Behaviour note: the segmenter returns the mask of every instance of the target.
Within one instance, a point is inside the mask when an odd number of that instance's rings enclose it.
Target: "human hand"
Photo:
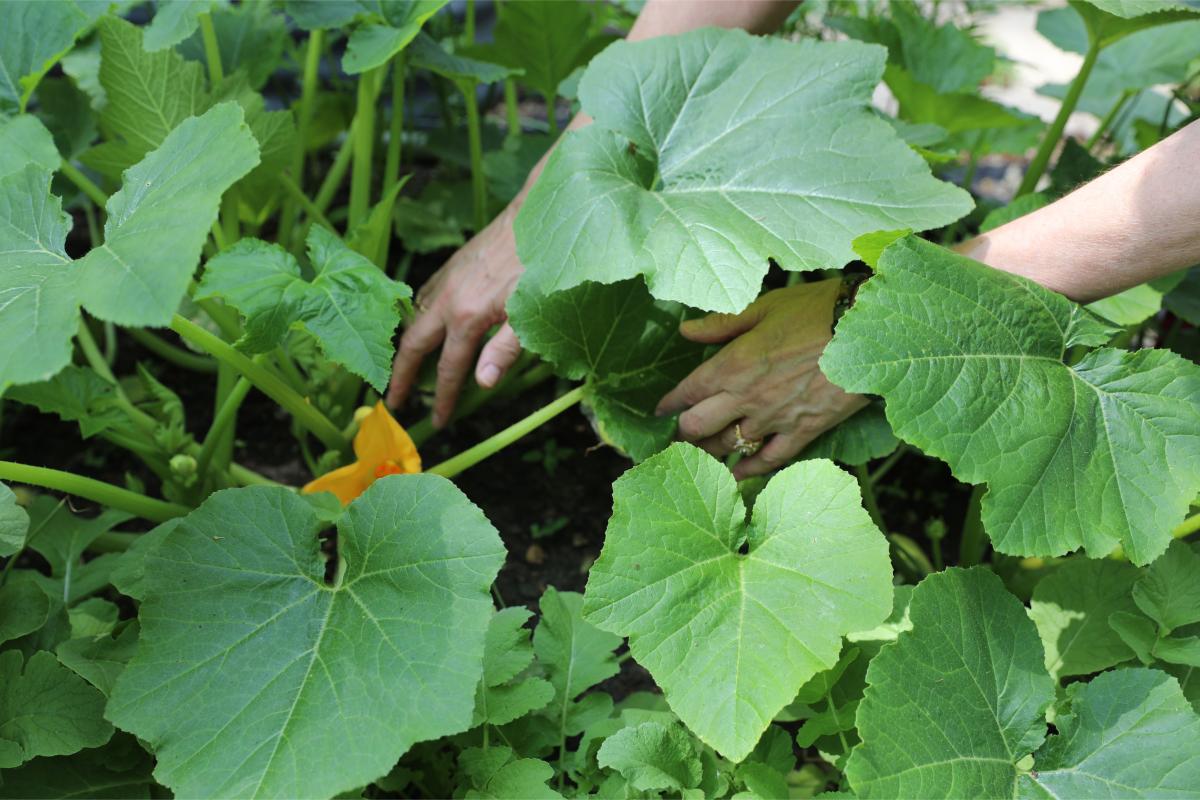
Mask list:
[[[423,359],[441,344],[432,421],[435,428],[443,427],[449,420],[473,359],[482,339],[494,324],[505,323],[484,346],[475,367],[475,380],[485,388],[493,388],[522,352],[516,335],[506,321],[505,305],[524,269],[517,256],[512,224],[517,210],[509,207],[454,254],[417,293],[415,303],[416,317],[401,338],[386,399],[388,405],[394,408],[404,401],[412,387]]]
[[[847,394],[827,380],[818,368],[818,359],[831,337],[831,319],[841,281],[834,279],[767,292],[739,315],[715,314],[682,323],[680,331],[688,339],[704,343],[730,342],[713,357],[698,367],[659,402],[657,414],[682,413],[679,419],[679,438],[693,442],[718,458],[733,452],[739,434],[748,441],[770,438],[758,452],[743,459],[733,469],[738,480],[770,471],[788,462],[816,437],[864,407],[868,401],[864,396]]]

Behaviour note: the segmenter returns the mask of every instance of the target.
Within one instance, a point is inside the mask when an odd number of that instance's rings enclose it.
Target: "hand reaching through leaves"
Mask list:
[[[660,401],[658,414],[680,413],[679,434],[719,458],[732,452],[739,440],[766,440],[760,450],[739,462],[733,471],[738,479],[771,471],[787,463],[816,437],[867,405],[866,397],[847,394],[829,382],[818,369],[818,359],[831,337],[833,310],[841,281],[834,279],[776,290],[763,295],[739,315],[715,314],[681,324],[681,334],[692,341],[711,343],[729,342],[722,350],[691,373]]]
[[[418,292],[415,304],[416,317],[401,338],[387,395],[387,404],[394,408],[405,399],[412,387],[423,359],[441,345],[432,422],[437,428],[448,422],[480,343],[494,324],[505,323],[483,347],[475,366],[475,380],[486,389],[495,385],[521,354],[520,344],[506,321],[505,304],[524,269],[517,256],[512,224],[516,214],[516,206],[510,206],[449,259]]]

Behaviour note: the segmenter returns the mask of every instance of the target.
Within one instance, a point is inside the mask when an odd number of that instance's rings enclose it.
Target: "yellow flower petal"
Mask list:
[[[386,475],[416,473],[421,471],[421,460],[415,445],[405,430],[394,419],[381,400],[362,420],[353,444],[356,461],[315,479],[302,488],[303,493],[329,491],[336,495],[344,506],[360,495],[378,478]]]

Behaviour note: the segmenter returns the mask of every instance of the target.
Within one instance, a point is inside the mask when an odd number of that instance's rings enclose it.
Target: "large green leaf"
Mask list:
[[[1069,713],[1056,716],[1057,735],[1050,736],[1035,756],[1033,771],[1021,776],[1017,796],[1025,800],[1050,800],[1054,798],[1156,798],[1192,796],[1200,784],[1200,719],[1185,699],[1176,680],[1157,670],[1127,669],[1104,673],[1087,684],[1073,684],[1069,691]]]
[[[103,127],[114,141],[95,149],[123,169],[163,143],[169,133],[186,119],[201,112],[208,103],[203,68],[198,64],[187,61],[170,49],[152,53],[144,50],[142,30],[123,20],[110,16],[102,19],[98,26],[101,51],[99,79],[107,100],[101,114]],[[108,174],[120,175],[120,169],[107,169]],[[85,154],[84,161],[92,165],[93,159]]]
[[[393,351],[392,336],[400,320],[399,304],[412,296],[408,285],[390,280],[387,275],[367,259],[351,250],[334,234],[320,226],[312,226],[307,239],[308,252],[316,274],[312,281],[305,280],[297,260],[280,246],[246,238],[209,261],[196,298],[219,297],[246,315],[246,333],[240,345],[251,352],[267,352],[275,348],[293,325],[303,327],[319,341],[326,356],[383,390],[389,380]]]
[[[899,443],[888,422],[881,403],[873,403],[817,438],[800,454],[803,459],[827,458],[853,466],[863,465],[873,459],[880,458],[893,452]]]
[[[17,552],[24,546],[26,534],[29,527],[29,517],[26,511],[18,504],[15,494],[5,484],[0,484],[0,556],[10,556]]]
[[[260,89],[281,64],[285,46],[289,44],[287,27],[284,16],[278,13],[272,3],[242,3],[220,7],[211,15],[224,74],[229,75],[236,73],[243,75],[253,89]],[[194,63],[206,63],[207,56],[200,31],[194,33],[179,46],[179,52]]]
[[[0,179],[22,170],[28,165],[36,165],[49,172],[57,170],[61,159],[51,134],[37,118],[31,115],[23,114],[5,120],[0,118]]]
[[[559,84],[584,63],[597,43],[590,35],[593,19],[592,7],[584,3],[565,3],[554,0],[523,0],[523,2],[501,5],[494,33],[494,54],[502,64],[523,70],[522,82],[533,88],[549,101],[556,97]]]
[[[134,621],[125,625],[117,635],[102,634],[73,638],[59,644],[55,651],[61,663],[86,680],[107,696],[111,695],[117,679],[136,651],[139,629],[138,624]]]
[[[0,350],[0,393],[9,385],[48,379],[69,363],[71,356],[70,340],[79,325],[76,280],[64,247],[71,220],[61,209],[61,201],[49,192],[51,174],[36,164],[31,165],[0,180],[0,338],[5,344]]]
[[[22,112],[39,81],[72,46],[77,38],[92,22],[98,12],[102,12],[105,5],[71,0],[44,0],[40,2],[14,2],[5,4],[3,15],[4,24],[0,28],[0,115]]]
[[[408,54],[409,62],[412,67],[428,70],[447,78],[462,82],[494,83],[516,74],[520,74],[521,70],[449,52],[440,44],[427,34],[422,33],[415,36],[412,40]]]
[[[1065,562],[1038,583],[1033,592],[1029,614],[1037,627],[1046,653],[1046,668],[1054,678],[1091,674],[1133,658],[1134,654],[1109,624],[1110,615],[1117,612],[1136,613],[1137,609],[1130,594],[1140,572],[1128,563],[1105,560],[1092,560],[1078,557]]]
[[[1019,601],[1005,590],[999,579],[981,567],[971,570],[953,569],[926,577],[914,590],[909,608],[913,628],[878,653],[867,670],[868,687],[858,708],[857,725],[862,744],[852,751],[845,771],[856,797],[987,798],[1013,797],[1017,763],[1041,743],[1047,729],[1042,715],[1054,696],[1052,681],[1046,673],[1037,632]]]
[[[354,30],[349,39],[342,67],[350,74],[357,74],[383,65],[412,42],[426,21],[446,5],[447,0],[407,0],[403,2],[377,0],[373,3],[363,3],[363,7],[376,6],[377,12],[369,16],[370,21]]]
[[[37,758],[16,769],[5,770],[0,790],[0,798],[15,800],[81,798],[110,798],[114,800],[149,799],[151,795],[153,759],[139,747],[133,737],[118,733],[103,747],[85,750],[71,756]]]
[[[1133,562],[1144,565],[1162,553],[1200,488],[1200,368],[1162,349],[1129,353],[1108,349],[1094,351],[1072,366],[1063,363],[1068,347],[1104,342],[1109,331],[1068,300],[1025,279],[998,271],[911,236],[890,246],[879,261],[877,276],[863,286],[820,362],[825,375],[848,391],[884,395],[888,419],[899,438],[947,462],[960,480],[989,484],[982,506],[983,524],[997,550],[1004,553],[1049,556],[1084,547],[1093,557],[1105,555],[1121,544]]]
[[[39,629],[47,622],[53,607],[49,597],[27,571],[16,571],[0,588],[0,644],[22,637]]]
[[[68,755],[85,748],[103,745],[113,733],[113,727],[102,718],[104,699],[102,694],[61,665],[52,653],[42,651],[32,654],[27,663],[19,650],[0,651],[0,768],[13,768],[35,757]]]
[[[949,22],[938,26],[924,17],[916,4],[898,3],[889,7],[902,47],[901,61],[904,67],[920,82],[940,93],[974,91],[980,82],[991,74],[995,64],[995,50],[979,42],[968,32]]]
[[[675,434],[676,417],[660,418],[653,415],[657,401],[701,362],[705,348],[679,336],[678,324],[690,314],[684,305],[654,300],[641,279],[636,278],[612,284],[585,283],[568,290],[544,295],[520,283],[507,304],[509,320],[525,348],[551,363],[558,374],[571,380],[586,380],[587,402],[595,414],[597,429],[606,439],[636,460],[643,460],[667,445]]]
[[[1182,541],[1173,541],[1165,554],[1148,566],[1133,588],[1132,597],[1138,608],[1157,623],[1160,631],[1164,634],[1189,624],[1200,622],[1200,553]]]
[[[46,413],[53,413],[65,421],[79,422],[83,438],[89,438],[99,432],[128,421],[128,417],[117,404],[116,386],[90,369],[71,364],[46,381],[10,388],[5,394],[5,398],[32,405]]]
[[[711,310],[740,311],[757,296],[771,257],[790,271],[841,266],[855,257],[849,244],[859,235],[881,229],[926,229],[951,222],[971,209],[970,198],[960,189],[933,179],[925,163],[886,123],[868,110],[871,93],[883,72],[884,49],[855,42],[825,43],[757,39],[741,31],[706,29],[672,37],[612,45],[592,61],[579,86],[582,106],[597,122],[569,135],[556,150],[516,219],[518,248],[530,287],[547,294],[588,281],[610,283],[643,274],[653,296]]]
[[[886,618],[892,601],[891,570],[886,541],[863,510],[855,480],[828,461],[801,462],[777,474],[758,497],[749,520],[731,472],[697,447],[677,443],[624,474],[614,485],[614,508],[602,553],[590,572],[584,608],[587,618],[601,628],[628,636],[633,657],[653,674],[672,709],[695,734],[733,761],[746,757],[778,711],[791,701],[804,681],[836,664],[843,634],[873,627]]]
[[[160,146],[126,172],[123,188],[107,200],[104,243],[79,260],[80,281],[87,289],[82,295],[85,307],[95,316],[124,325],[166,325],[175,312],[198,263],[201,249],[217,214],[222,193],[259,163],[259,149],[244,119],[242,109],[233,103],[220,103],[198,117],[186,119],[167,135]]]
[[[1083,20],[1089,41],[1102,48],[1111,46],[1125,37],[1143,30],[1174,22],[1192,19],[1200,12],[1200,8],[1186,1],[1172,0],[1068,0],[1071,6]]]
[[[328,583],[317,534],[326,526],[303,498],[279,487],[219,491],[177,525],[147,555],[138,653],[120,676],[108,707],[108,718],[153,745],[158,759],[156,777],[180,795],[327,797],[383,776],[412,743],[464,730],[470,725],[491,605],[488,590],[505,554],[496,532],[479,511],[450,482],[434,476],[410,475],[381,478],[347,508],[338,524],[336,576]],[[338,757],[329,758],[329,743],[337,742]]]

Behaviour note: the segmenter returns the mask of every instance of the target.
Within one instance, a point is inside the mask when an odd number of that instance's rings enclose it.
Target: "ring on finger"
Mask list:
[[[753,439],[744,438],[741,428],[740,423],[735,423],[734,432],[736,437],[733,449],[744,457],[752,456],[760,450],[764,442],[761,438]]]

